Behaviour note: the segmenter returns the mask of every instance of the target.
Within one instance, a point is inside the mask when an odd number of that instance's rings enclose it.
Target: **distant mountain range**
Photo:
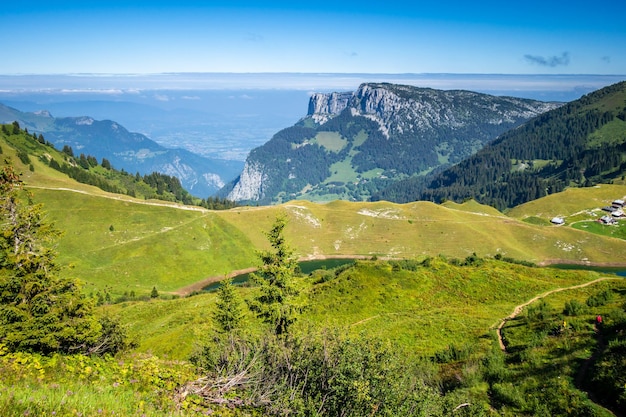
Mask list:
[[[329,200],[367,200],[399,181],[425,175],[459,162],[476,152],[499,135],[546,111],[560,107],[560,103],[547,102],[509,97],[501,97],[461,90],[447,91],[384,83],[364,83],[354,92],[319,94],[313,94],[310,100],[308,115],[293,126],[276,133],[271,140],[262,146],[252,150],[238,179],[221,190],[220,194],[239,201],[251,201],[263,204],[277,203],[292,199]]]
[[[48,111],[25,112],[0,104],[0,123],[9,123],[16,121],[30,132],[43,134],[46,140],[59,149],[69,145],[77,156],[82,153],[99,159],[106,158],[116,168],[132,173],[148,174],[158,172],[179,178],[183,187],[193,195],[203,198],[213,195],[229,181],[236,177],[243,167],[241,162],[203,157],[186,150],[165,148],[142,134],[130,132],[118,123],[108,120],[95,120],[89,116],[55,118]]]
[[[296,199],[319,201],[342,200],[436,201],[474,199],[502,210],[572,186],[588,186],[603,182],[622,181],[626,173],[626,81],[590,93],[568,104],[496,96],[461,90],[438,90],[386,83],[364,83],[354,92],[315,93],[310,97],[308,114],[294,125],[278,132],[265,144],[252,150],[245,163],[203,157],[186,150],[165,148],[143,135],[130,132],[118,123],[86,116],[55,118],[48,111],[24,112],[0,104],[0,124],[15,121],[32,133],[40,133],[58,149],[71,145],[75,155],[83,154],[106,159],[117,169],[144,174],[156,172],[179,178],[184,188],[197,197],[217,196],[257,204],[271,204]]]

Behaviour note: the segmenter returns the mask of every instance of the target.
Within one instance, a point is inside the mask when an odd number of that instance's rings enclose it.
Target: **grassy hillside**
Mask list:
[[[571,188],[559,193],[526,203],[516,207],[508,211],[507,215],[519,219],[524,219],[530,217],[538,217],[547,221],[556,216],[560,216],[566,218],[577,215],[583,211],[588,212],[600,210],[604,206],[611,205],[612,201],[622,198],[626,195],[626,185],[600,184],[593,187],[577,188]]]
[[[59,151],[41,135],[30,134],[27,130],[21,130],[15,121],[13,125],[2,125],[0,132],[0,145],[6,148],[7,156],[15,160],[19,160],[25,168],[23,174],[25,178],[33,178],[35,183],[40,182],[49,187],[60,182],[60,186],[71,179],[70,184],[77,182],[84,184],[94,185],[100,189],[118,194],[124,194],[146,199],[152,198],[161,200],[191,203],[201,203],[201,199],[195,199],[184,190],[177,178],[163,174],[153,173],[142,177],[138,174],[130,174],[122,170],[117,170],[111,166],[110,162],[103,158],[101,164],[95,157],[81,153],[75,155],[72,149],[64,146],[63,151]]]
[[[626,406],[624,355],[626,320],[624,306],[625,280],[603,282],[590,287],[553,294],[530,305],[517,317],[507,323],[503,330],[507,346],[502,369],[491,378],[490,387],[492,401],[503,415],[538,415],[546,413],[553,415],[593,415],[620,416]],[[613,411],[593,409],[589,398]],[[598,324],[597,316],[602,317],[602,323]]]
[[[443,255],[460,258],[476,253],[481,256],[501,255],[538,263],[553,260],[568,262],[589,261],[599,263],[612,263],[626,258],[626,241],[607,238],[566,227],[542,227],[508,217],[488,207],[469,202],[459,206],[450,204],[442,206],[421,202],[400,205],[386,202],[366,203],[335,202],[320,204],[298,201],[270,207],[245,207],[222,211],[211,211],[129,198],[105,193],[93,187],[73,184],[64,178],[43,177],[43,168],[37,167],[33,173],[25,171],[24,180],[57,226],[66,233],[57,243],[61,262],[74,267],[66,272],[87,282],[89,291],[107,290],[116,296],[133,290],[136,294],[147,294],[154,285],[160,292],[170,292],[206,278],[257,265],[255,251],[267,245],[264,234],[279,213],[285,213],[289,219],[286,235],[299,256],[305,258],[354,255],[405,258]],[[74,188],[82,192],[43,188],[51,185],[55,188]]]
[[[605,316],[607,338],[616,338],[615,326],[623,322],[624,280],[605,281],[588,287],[555,293],[527,307],[527,311],[504,326],[508,353],[500,352],[493,337],[493,328],[518,305],[550,289],[563,288],[598,278],[597,273],[530,268],[498,261],[474,258],[458,263],[435,258],[422,264],[381,261],[359,261],[353,268],[345,268],[323,279],[318,275],[299,279],[299,287],[305,291],[310,308],[304,312],[294,329],[296,333],[317,333],[323,328],[343,329],[355,336],[354,341],[383,339],[401,360],[403,372],[413,372],[430,387],[435,386],[444,402],[430,404],[428,415],[446,416],[460,404],[467,404],[454,414],[480,416],[537,415],[582,415],[612,416],[610,412],[592,403],[575,382],[582,375],[595,382],[598,390],[612,386],[601,371],[620,368],[602,368],[602,361],[591,367],[597,342],[593,327],[596,313]],[[182,396],[194,379],[204,384],[210,382],[185,360],[196,348],[209,342],[212,334],[216,295],[212,293],[181,299],[126,303],[102,307],[102,313],[121,317],[139,344],[138,352],[107,358],[75,356],[45,358],[38,355],[11,354],[0,348],[0,395],[0,411],[9,417],[28,414],[85,415],[171,415],[182,416],[203,415],[211,410],[219,415],[257,415],[248,408],[222,408],[214,404],[205,409],[196,395]],[[575,299],[583,307],[588,299],[603,300],[593,308],[582,307],[574,313],[562,314]],[[246,311],[244,332],[259,333],[263,327]],[[244,299],[250,299],[255,288],[239,288],[236,293]],[[568,332],[549,332],[562,326],[565,316]],[[607,391],[602,391],[609,405],[616,404]],[[414,394],[428,398],[423,386]]]
[[[601,184],[590,188],[572,188],[560,193],[549,196],[523,204],[509,211],[508,215],[529,223],[538,225],[551,226],[550,221],[555,216],[561,217],[565,222],[564,226],[606,237],[626,240],[626,222],[622,219],[611,225],[602,224],[597,220],[609,214],[601,208],[611,206],[612,201],[626,198],[626,185]],[[614,263],[621,263],[620,259],[615,256]]]
[[[112,200],[108,198],[94,198],[72,192],[36,189],[36,200],[44,202],[49,215],[65,233],[59,242],[59,261],[73,266],[69,272],[94,285],[95,289],[110,288],[113,293],[134,291],[138,294],[146,293],[154,286],[165,293],[212,275],[222,275],[232,270],[248,266],[254,257],[254,248],[244,234],[209,211],[197,211]]]
[[[398,262],[358,262],[356,267],[341,274],[338,278],[311,288],[311,310],[305,319],[328,326],[350,326],[355,335],[362,332],[393,340],[402,349],[428,355],[432,355],[454,344],[458,348],[484,344],[488,331],[516,305],[548,289],[567,286],[590,280],[593,274],[582,272],[575,272],[564,274],[544,269],[530,268],[494,261],[479,261],[474,264],[460,266],[438,258],[434,258],[417,268],[415,264]]]
[[[538,263],[551,261],[613,263],[626,258],[626,241],[613,239],[568,227],[544,227],[554,215],[570,215],[604,205],[608,201],[626,195],[626,187],[604,185],[599,188],[574,189],[538,200],[512,211],[508,217],[490,207],[470,201],[460,204],[450,202],[440,205],[427,202],[400,204],[385,202],[354,202],[336,201],[325,204],[295,201],[272,207],[243,207],[222,211],[211,211],[200,208],[109,193],[98,188],[77,182],[49,167],[41,155],[56,152],[35,141],[20,142],[29,146],[30,164],[24,164],[18,157],[18,149],[8,142],[2,146],[5,158],[10,157],[37,201],[44,204],[44,209],[64,234],[58,242],[59,262],[72,267],[63,271],[84,281],[88,292],[108,292],[115,296],[133,292],[137,295],[147,295],[154,286],[162,293],[171,292],[209,277],[222,276],[234,270],[257,266],[255,251],[267,246],[264,233],[281,212],[289,218],[286,234],[300,258],[311,258],[329,256],[371,256],[397,258],[416,258],[441,255],[463,258],[473,253],[483,256],[500,255]]]
[[[544,228],[513,219],[486,207],[481,210],[472,202],[460,209],[436,205],[432,203],[418,202],[400,205],[386,202],[364,203],[334,202],[322,205],[300,201],[289,203],[273,208],[249,210],[232,210],[217,214],[235,225],[250,224],[267,225],[273,217],[273,213],[281,210],[287,213],[290,219],[287,235],[292,241],[300,256],[331,255],[358,255],[411,258],[443,254],[447,256],[463,258],[475,252],[480,256],[501,254],[510,257],[536,262],[558,259],[577,261],[587,259],[596,262],[610,262],[620,258],[626,242],[610,240],[568,228]],[[609,247],[614,255],[607,253]]]
[[[346,328],[355,335],[364,334],[391,340],[397,348],[428,356],[445,349],[450,345],[467,346],[480,350],[489,345],[488,333],[518,305],[538,294],[557,288],[566,287],[590,281],[599,276],[593,272],[552,270],[544,268],[531,268],[500,261],[481,259],[471,265],[442,258],[429,258],[427,262],[377,261],[356,261],[355,265],[323,277],[318,272],[299,279],[299,286],[307,295],[307,307],[300,319],[295,331],[305,331],[309,328]],[[139,342],[140,350],[176,358],[185,358],[192,352],[194,345],[206,338],[213,325],[211,317],[215,309],[215,292],[170,301],[162,300],[140,303],[125,303],[106,307],[106,311],[121,316]],[[238,290],[242,298],[249,299],[256,289],[243,287]],[[253,332],[258,323],[247,313],[247,322]]]
[[[42,202],[49,217],[64,234],[57,244],[61,274],[85,280],[87,293],[146,297],[154,286],[163,295],[200,280],[258,264],[256,250],[269,247],[265,234],[281,213],[289,218],[285,236],[299,257],[345,256],[378,257],[328,271],[319,271],[296,279],[304,307],[292,329],[294,343],[312,343],[298,347],[285,342],[279,355],[257,356],[256,361],[283,357],[316,371],[308,361],[317,349],[347,349],[331,356],[349,371],[368,362],[385,368],[369,382],[354,373],[343,381],[355,400],[366,400],[365,409],[375,411],[377,389],[390,389],[379,380],[403,375],[418,385],[403,385],[396,398],[410,397],[436,415],[487,415],[611,415],[588,399],[576,381],[587,363],[589,378],[619,393],[621,378],[610,376],[623,371],[619,354],[626,280],[616,278],[572,291],[567,288],[598,279],[599,273],[521,266],[509,258],[538,263],[556,259],[564,261],[621,262],[626,258],[626,241],[567,226],[557,227],[547,223],[560,200],[538,201],[512,212],[510,217],[476,202],[435,204],[426,202],[403,204],[334,202],[323,204],[295,201],[272,207],[243,207],[219,211],[115,194],[71,180],[34,157],[30,165],[21,162],[14,147],[2,145],[3,158],[11,157],[36,202]],[[214,380],[211,367],[201,372],[187,361],[204,346],[203,355],[212,354],[216,341],[216,293],[206,293],[184,298],[165,297],[101,305],[99,314],[118,319],[137,345],[131,352],[104,358],[69,355],[43,356],[31,353],[9,352],[0,342],[0,415],[201,415],[216,411],[222,415],[261,415],[267,410],[208,405],[190,389]],[[606,201],[621,197],[623,187],[601,187],[568,191],[561,196],[567,199],[559,213],[574,219]],[[494,328],[518,306],[549,290],[564,290],[546,297],[550,305],[539,328],[521,316],[504,326],[508,354],[499,351]],[[242,301],[243,323],[240,335],[253,343],[267,334],[266,325],[254,317],[244,301],[254,299],[259,288],[243,286],[234,290]],[[574,320],[562,312],[573,297],[583,305],[588,298],[599,299],[598,290],[604,291],[606,303],[578,309]],[[595,313],[608,317],[606,339],[598,340],[591,326]],[[553,333],[564,320],[572,324],[570,334]],[[594,349],[605,355],[607,360],[592,361]],[[622,401],[606,394],[608,407]],[[338,333],[344,340],[324,336]],[[271,372],[289,367],[267,367]],[[261,343],[250,349],[266,348]]]
[[[591,326],[597,314],[605,315],[607,323],[617,323],[626,285],[624,280],[615,277],[580,289],[567,289],[599,278],[595,272],[553,270],[548,268],[532,268],[499,261],[472,257],[457,261],[436,257],[421,262],[407,261],[357,261],[353,267],[342,267],[335,271],[318,272],[298,279],[298,285],[305,294],[307,307],[291,330],[297,337],[335,331],[348,334],[356,340],[382,340],[401,358],[406,370],[417,363],[420,376],[441,387],[459,403],[470,402],[475,415],[503,416],[524,414],[535,415],[542,409],[550,415],[567,415],[593,409],[593,415],[610,416],[610,412],[590,402],[576,381],[583,372],[591,379],[596,371],[583,371],[582,364],[592,360],[591,354],[597,346]],[[138,350],[173,359],[189,357],[203,345],[210,344],[214,326],[212,316],[216,308],[216,293],[210,293],[171,301],[159,300],[142,303],[125,303],[106,307],[107,312],[121,317],[139,343]],[[508,354],[499,352],[494,337],[496,325],[520,305],[551,290],[561,290],[533,303],[503,328]],[[610,304],[593,308],[581,307],[574,317],[562,313],[573,300],[586,307],[585,300],[610,292]],[[263,325],[245,309],[243,334],[257,334],[263,331]],[[258,289],[243,287],[236,290],[243,300],[250,300]],[[535,315],[539,307],[545,314],[542,328],[537,329]],[[566,320],[569,334],[551,333],[550,329],[557,328]],[[485,415],[481,410],[492,410]]]

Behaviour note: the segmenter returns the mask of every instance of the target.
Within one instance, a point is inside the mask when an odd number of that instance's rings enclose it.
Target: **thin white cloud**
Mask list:
[[[78,94],[83,93],[96,94],[115,95],[119,95],[124,94],[124,91],[119,89],[61,89],[57,90],[51,89],[45,89],[45,90],[41,90],[42,92],[46,90],[49,92],[68,94]]]
[[[292,90],[300,90],[308,92],[353,91],[363,82],[385,82],[443,89],[460,89],[501,94],[512,94],[516,91],[522,92],[572,92],[571,95],[578,95],[582,91],[588,92],[626,79],[626,75],[566,75],[560,74],[546,75],[450,74],[390,74],[368,73],[174,73],[167,74],[141,74],[133,77],[109,75],[75,77],[66,75],[20,76],[0,75],[0,92],[24,93],[29,92],[45,93],[121,95],[125,94],[144,95],[164,101],[173,99],[165,90],[187,92],[180,94],[190,100],[197,95],[197,91],[210,90],[265,90],[269,89]],[[241,99],[240,94],[231,96],[232,99]]]

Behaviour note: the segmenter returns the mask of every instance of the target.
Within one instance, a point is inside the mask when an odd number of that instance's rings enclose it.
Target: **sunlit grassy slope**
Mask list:
[[[575,215],[583,211],[588,211],[599,210],[603,207],[611,204],[612,201],[626,197],[626,185],[601,184],[596,186],[587,188],[570,188],[560,193],[549,195],[540,199],[529,202],[516,207],[506,213],[510,216],[522,220],[528,217],[535,216],[548,221],[555,216],[561,216],[565,218]]]
[[[567,227],[538,226],[523,220],[526,212],[549,219],[554,215],[597,207],[626,194],[626,187],[610,186],[571,190],[530,203],[512,211],[506,216],[492,208],[470,201],[463,204],[417,202],[405,204],[334,201],[326,204],[297,201],[266,207],[243,207],[225,211],[211,211],[155,201],[146,201],[109,193],[71,180],[34,158],[32,171],[5,147],[5,156],[11,156],[25,183],[64,235],[58,242],[59,264],[72,267],[62,269],[62,273],[83,279],[87,292],[107,290],[114,295],[134,291],[136,295],[147,294],[154,286],[161,292],[171,292],[211,276],[220,276],[235,270],[259,265],[256,250],[267,248],[265,233],[278,215],[285,214],[289,220],[285,235],[298,256],[304,258],[353,255],[398,258],[420,258],[439,255],[462,258],[474,253],[483,256],[500,255],[538,263],[548,261],[613,263],[626,259],[626,242]]]
[[[210,276],[223,275],[231,271],[257,265],[256,250],[268,247],[264,234],[278,215],[287,214],[289,221],[286,236],[299,257],[358,255],[401,258],[416,258],[441,254],[451,257],[463,258],[473,253],[483,256],[501,255],[539,263],[550,260],[568,262],[585,260],[601,263],[617,262],[626,258],[626,241],[607,238],[567,227],[547,227],[532,225],[472,204],[471,209],[439,206],[425,201],[401,205],[384,202],[366,203],[335,202],[327,204],[292,202],[278,206],[254,208],[248,207],[218,212],[185,210],[180,208],[147,205],[140,201],[123,201],[66,191],[33,189],[37,200],[44,203],[50,216],[65,233],[58,246],[60,262],[74,266],[67,273],[80,277],[96,290],[106,286],[115,294],[133,290],[137,293],[148,292],[154,285],[161,291],[172,291]]]
[[[59,243],[59,261],[73,266],[67,273],[76,275],[96,288],[110,287],[115,293],[134,291],[138,294],[145,293],[155,285],[160,291],[170,291],[210,275],[222,275],[232,270],[249,265],[254,256],[254,248],[244,233],[211,212],[190,211],[93,197],[64,191],[36,190],[38,200],[43,201],[50,216],[65,233]]]
[[[463,258],[473,253],[483,256],[493,256],[498,253],[510,257],[536,262],[558,259],[573,261],[588,260],[598,262],[614,261],[625,254],[626,242],[608,239],[569,228],[549,227],[540,227],[505,216],[488,207],[482,207],[471,201],[467,207],[440,206],[427,202],[418,202],[400,205],[386,202],[362,203],[338,201],[322,205],[299,201],[284,204],[278,207],[250,210],[233,210],[217,214],[234,225],[251,224],[268,227],[276,211],[286,212],[290,219],[287,235],[301,256],[353,254],[384,257],[416,257],[441,254]]]
[[[330,331],[346,332],[354,336],[380,337],[406,358],[435,356],[439,353],[458,350],[471,352],[472,361],[480,362],[481,355],[495,345],[494,327],[517,306],[542,293],[596,280],[597,272],[531,268],[508,262],[512,258],[539,263],[545,261],[614,263],[626,260],[626,241],[566,226],[556,227],[548,222],[554,215],[567,216],[568,222],[625,194],[626,189],[612,186],[572,190],[528,204],[505,214],[471,200],[463,204],[417,202],[408,204],[331,202],[326,204],[296,201],[270,207],[243,207],[221,212],[155,201],[146,201],[108,193],[70,180],[34,159],[32,170],[20,163],[10,149],[3,149],[3,155],[12,157],[28,189],[64,234],[57,244],[61,274],[83,279],[87,293],[106,290],[114,296],[130,292],[146,296],[154,286],[162,293],[175,291],[194,282],[258,264],[256,251],[269,246],[264,235],[280,214],[289,217],[285,236],[299,257],[348,256],[375,257],[379,260],[358,260],[354,266],[295,278],[304,308],[290,331],[296,334]],[[125,302],[97,307],[98,313],[118,318],[138,345],[134,354],[148,352],[181,364],[216,331],[212,318],[216,305],[216,293],[203,293],[192,297]],[[171,375],[172,368],[149,354],[125,368],[132,371],[127,384],[137,384],[138,375]],[[262,333],[264,324],[245,306],[258,290],[253,287],[237,287],[236,292],[242,300],[243,334]],[[99,376],[94,391],[79,393],[82,405],[98,397],[92,410],[101,410],[102,391],[107,402],[115,402],[109,387],[117,385]],[[52,384],[35,392],[25,383],[20,386],[18,403],[41,402],[38,396],[53,399]],[[121,411],[123,402],[142,409],[145,397],[137,397],[137,385],[126,391],[134,399],[120,399],[120,407],[106,406]],[[562,304],[571,298],[594,293],[586,286],[585,293],[565,291],[551,298]],[[624,290],[624,279],[614,277],[597,287]],[[53,384],[66,393],[79,390],[66,380]],[[487,397],[488,386],[480,383],[477,395]],[[138,372],[135,363],[149,363],[146,372]],[[445,367],[458,375],[464,373],[453,364]],[[122,368],[124,360],[115,360]],[[499,254],[504,260],[492,259]]]
[[[560,217],[565,221],[564,226],[606,237],[622,240],[626,240],[626,222],[623,218],[610,225],[597,221],[604,216],[612,216],[601,208],[610,206],[614,200],[626,198],[626,186],[602,184],[591,188],[572,188],[561,193],[526,203],[511,210],[508,214],[525,222],[545,226],[552,226],[549,220],[556,216]],[[619,258],[615,257],[613,262],[624,263]]]
[[[391,340],[398,349],[407,349],[416,354],[430,355],[451,345],[463,348],[473,344],[477,349],[490,342],[489,332],[518,305],[539,294],[552,289],[570,286],[590,281],[599,276],[593,272],[552,270],[544,268],[530,268],[499,261],[487,260],[471,266],[452,265],[444,259],[438,257],[430,260],[428,266],[420,266],[412,270],[394,267],[389,261],[357,261],[356,266],[321,284],[315,277],[298,278],[299,286],[305,297],[305,308],[293,331],[300,332],[310,329],[337,328],[357,335],[361,333]],[[177,358],[191,354],[195,346],[208,338],[214,325],[211,317],[215,309],[216,293],[207,293],[197,296],[168,301],[156,300],[150,302],[126,303],[104,307],[110,312],[120,316],[139,343],[139,350]],[[245,307],[244,328],[251,332],[259,331],[260,324]],[[236,290],[242,299],[250,298],[256,289],[243,287]]]

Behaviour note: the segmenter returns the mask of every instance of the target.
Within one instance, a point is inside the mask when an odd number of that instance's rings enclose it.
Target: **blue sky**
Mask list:
[[[107,73],[112,74],[180,72],[214,72],[393,73],[580,74],[626,74],[626,0],[613,0],[600,2],[533,0],[522,2],[482,1],[478,2],[452,1],[402,3],[391,1],[312,1],[306,2],[254,1],[172,2],[155,0],[148,2],[111,0],[104,2],[48,0],[4,3],[0,11],[0,41],[4,58],[0,67],[0,74]]]

